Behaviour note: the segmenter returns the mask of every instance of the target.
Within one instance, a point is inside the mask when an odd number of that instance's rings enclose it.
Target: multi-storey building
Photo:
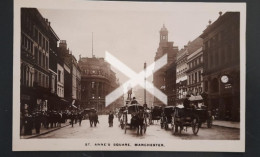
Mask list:
[[[206,29],[202,32],[204,33],[200,36],[203,38],[203,48],[204,70],[203,78],[204,80],[204,89],[208,96],[208,100],[209,108],[218,112],[219,118],[229,120],[239,121],[240,115],[240,43],[240,12],[226,12],[223,16],[221,12],[219,18],[213,23],[210,22]]]
[[[66,40],[61,40],[59,44],[59,49],[58,47],[59,52],[59,56],[63,65],[62,65],[64,69],[64,99],[71,104],[74,102],[74,106],[80,107],[81,101],[80,103],[81,97],[81,96],[82,95],[78,94],[81,89],[81,84],[79,83],[81,79],[81,72],[79,67],[78,66],[76,58],[74,56],[71,51],[67,48],[67,44]]]
[[[105,108],[105,99],[106,95],[107,95],[119,86],[119,84],[116,78],[116,74],[112,71],[109,63],[105,62],[104,58],[97,58],[93,56],[92,58],[84,57],[79,60],[78,64],[81,70],[81,97],[82,107],[85,108],[90,108],[94,107],[95,108],[100,112],[104,110]]]
[[[24,108],[30,112],[34,110],[40,110],[47,109],[48,95],[50,94],[49,90],[50,84],[49,80],[50,74],[49,69],[50,45],[50,41],[55,43],[59,39],[56,35],[52,30],[48,21],[44,19],[37,9],[32,9],[22,8],[21,11],[21,82],[21,104],[22,112]]]
[[[162,57],[163,55],[167,54],[167,65],[155,72],[154,71],[153,78],[153,82],[154,86],[161,90],[161,91],[165,93],[165,72],[168,66],[176,60],[176,55],[178,51],[178,47],[172,45],[175,43],[168,41],[168,31],[164,24],[159,33],[160,33],[160,41],[159,46],[156,53],[155,60],[155,61]],[[154,105],[163,105],[163,104],[160,100],[155,97],[154,98]]]
[[[171,106],[175,106],[176,104],[176,63],[174,62],[172,63],[168,66],[168,67],[165,72],[165,92],[167,96],[167,105]]]
[[[197,38],[191,42],[188,42],[188,44],[184,46],[184,48],[180,50],[178,54],[177,53],[176,68],[176,89],[177,87],[176,94],[176,103],[178,104],[182,104],[184,99],[185,99],[187,94],[188,94],[187,89],[187,79],[188,81],[187,73],[186,73],[188,69],[187,61],[187,57],[193,52],[201,47],[202,40],[201,38]]]
[[[186,72],[187,76],[187,94],[197,96],[197,95],[201,95],[203,92],[203,54],[202,48],[203,44],[203,39],[199,40],[201,45],[196,51],[195,48],[193,52],[190,52],[189,56],[187,58],[187,62],[188,68]]]

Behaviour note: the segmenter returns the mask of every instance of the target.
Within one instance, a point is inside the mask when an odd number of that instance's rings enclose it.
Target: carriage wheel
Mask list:
[[[192,130],[194,135],[198,135],[197,134],[199,130],[199,121],[195,118],[194,120],[193,118],[192,125]]]
[[[212,122],[213,124],[212,120],[213,122],[212,117],[213,116],[210,116],[207,121],[207,127],[210,128],[212,127]]]

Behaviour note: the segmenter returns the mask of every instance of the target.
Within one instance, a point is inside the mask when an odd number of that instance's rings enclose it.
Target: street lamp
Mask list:
[[[97,109],[98,112],[99,105],[100,95],[98,98]]]

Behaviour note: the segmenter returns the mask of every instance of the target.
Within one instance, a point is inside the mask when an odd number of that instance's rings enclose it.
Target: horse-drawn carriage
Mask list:
[[[152,110],[151,108],[150,119],[150,124],[153,123],[154,120],[158,120],[157,121],[161,119],[161,115],[163,111],[161,106],[153,106]]]
[[[190,105],[190,106],[194,106],[196,109],[195,111],[196,113],[199,117],[199,127],[200,125],[200,128],[203,123],[207,123],[207,127],[210,128],[212,127],[213,119],[212,114],[210,110],[208,110],[207,106],[203,105],[205,104],[204,100],[205,101],[202,97],[202,96],[198,95],[200,96],[193,96],[189,97]]]
[[[142,134],[146,132],[147,126],[146,115],[144,109],[144,107],[138,104],[132,104],[128,106],[123,113],[123,125],[122,123],[121,127],[123,126],[126,134],[127,128],[128,127],[130,127],[130,129],[137,128],[137,134]]]
[[[172,106],[168,106],[164,107],[161,118],[161,128],[165,128],[165,130],[166,130],[170,127],[167,125],[172,124],[172,119],[174,112],[174,108],[176,107]]]
[[[193,134],[196,135],[197,135],[200,126],[199,125],[200,121],[199,120],[199,116],[196,111],[196,109],[192,108],[184,108],[184,106],[180,105],[179,105],[174,108],[174,112],[172,122],[172,134],[181,133],[185,128],[186,132],[188,127],[192,127]]]

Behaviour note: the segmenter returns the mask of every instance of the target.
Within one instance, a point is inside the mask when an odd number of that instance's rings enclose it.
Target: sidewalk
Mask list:
[[[69,120],[65,123],[63,123],[62,122],[61,127],[55,127],[47,129],[43,127],[40,129],[40,133],[38,134],[36,134],[36,130],[34,128],[32,131],[32,135],[28,135],[24,136],[25,135],[20,136],[21,139],[28,139],[36,137],[41,135],[46,134],[51,132],[62,128],[70,125],[69,121],[71,120]]]
[[[225,121],[217,120],[213,120],[213,126],[218,126],[231,128],[240,129],[240,122]]]

